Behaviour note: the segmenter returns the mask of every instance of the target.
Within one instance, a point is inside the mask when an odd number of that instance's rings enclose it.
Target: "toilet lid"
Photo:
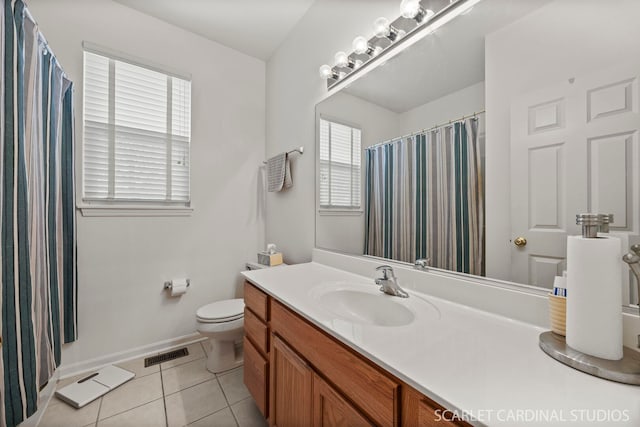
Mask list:
[[[223,322],[232,321],[243,317],[244,305],[244,301],[241,297],[240,299],[234,299],[219,301],[200,307],[197,311],[196,315],[199,320],[207,322]]]

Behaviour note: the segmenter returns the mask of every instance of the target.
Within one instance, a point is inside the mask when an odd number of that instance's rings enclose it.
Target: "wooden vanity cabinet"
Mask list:
[[[343,344],[319,329],[277,301],[271,300],[271,336],[278,336],[300,355],[313,369],[317,373],[328,381],[360,411],[377,425],[384,426],[396,426],[399,405],[399,383],[386,373]],[[278,380],[272,375],[272,381]]]
[[[435,426],[443,427],[468,425],[441,420],[439,414],[442,408],[406,384],[323,331],[273,298],[246,282],[245,287],[245,355],[244,382],[271,426],[283,427],[376,426],[394,427]]]
[[[261,413],[268,419],[269,413],[269,357],[270,349],[268,319],[269,321],[269,299],[266,294],[247,282],[245,282],[244,291],[245,306],[244,315],[244,330],[245,334],[243,342],[244,360],[244,383],[254,399]]]

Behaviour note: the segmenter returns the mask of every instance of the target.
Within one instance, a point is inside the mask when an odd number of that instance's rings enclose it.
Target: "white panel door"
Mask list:
[[[570,78],[565,81],[524,95],[513,101],[511,108],[511,232],[512,243],[519,235],[527,239],[526,246],[512,246],[511,279],[517,282],[551,288],[554,276],[566,269],[566,236],[580,232],[575,223],[575,215],[582,212],[613,213],[612,233],[622,238],[623,251],[628,251],[628,245],[637,241],[640,228],[640,153],[638,149],[638,134],[640,130],[640,117],[638,109],[640,66],[627,65],[614,67]],[[625,264],[624,278],[625,301],[630,301],[629,273]]]

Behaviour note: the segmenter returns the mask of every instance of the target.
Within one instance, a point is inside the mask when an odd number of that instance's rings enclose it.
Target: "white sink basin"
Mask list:
[[[413,322],[415,318],[413,311],[399,302],[401,298],[380,293],[375,286],[371,285],[372,291],[359,289],[362,286],[352,287],[342,287],[316,288],[314,295],[324,308],[339,317],[351,322],[379,326],[397,327],[407,325]]]

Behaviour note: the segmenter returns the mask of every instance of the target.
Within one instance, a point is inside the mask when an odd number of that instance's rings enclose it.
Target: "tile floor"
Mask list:
[[[40,423],[39,427],[82,427],[87,426],[140,427],[173,426],[216,427],[258,427],[267,425],[243,383],[242,367],[215,375],[205,369],[207,341],[188,345],[189,355],[145,369],[143,358],[116,364],[137,374],[135,378],[86,406],[78,410],[53,397]],[[59,381],[57,387],[61,388],[85,375]]]

